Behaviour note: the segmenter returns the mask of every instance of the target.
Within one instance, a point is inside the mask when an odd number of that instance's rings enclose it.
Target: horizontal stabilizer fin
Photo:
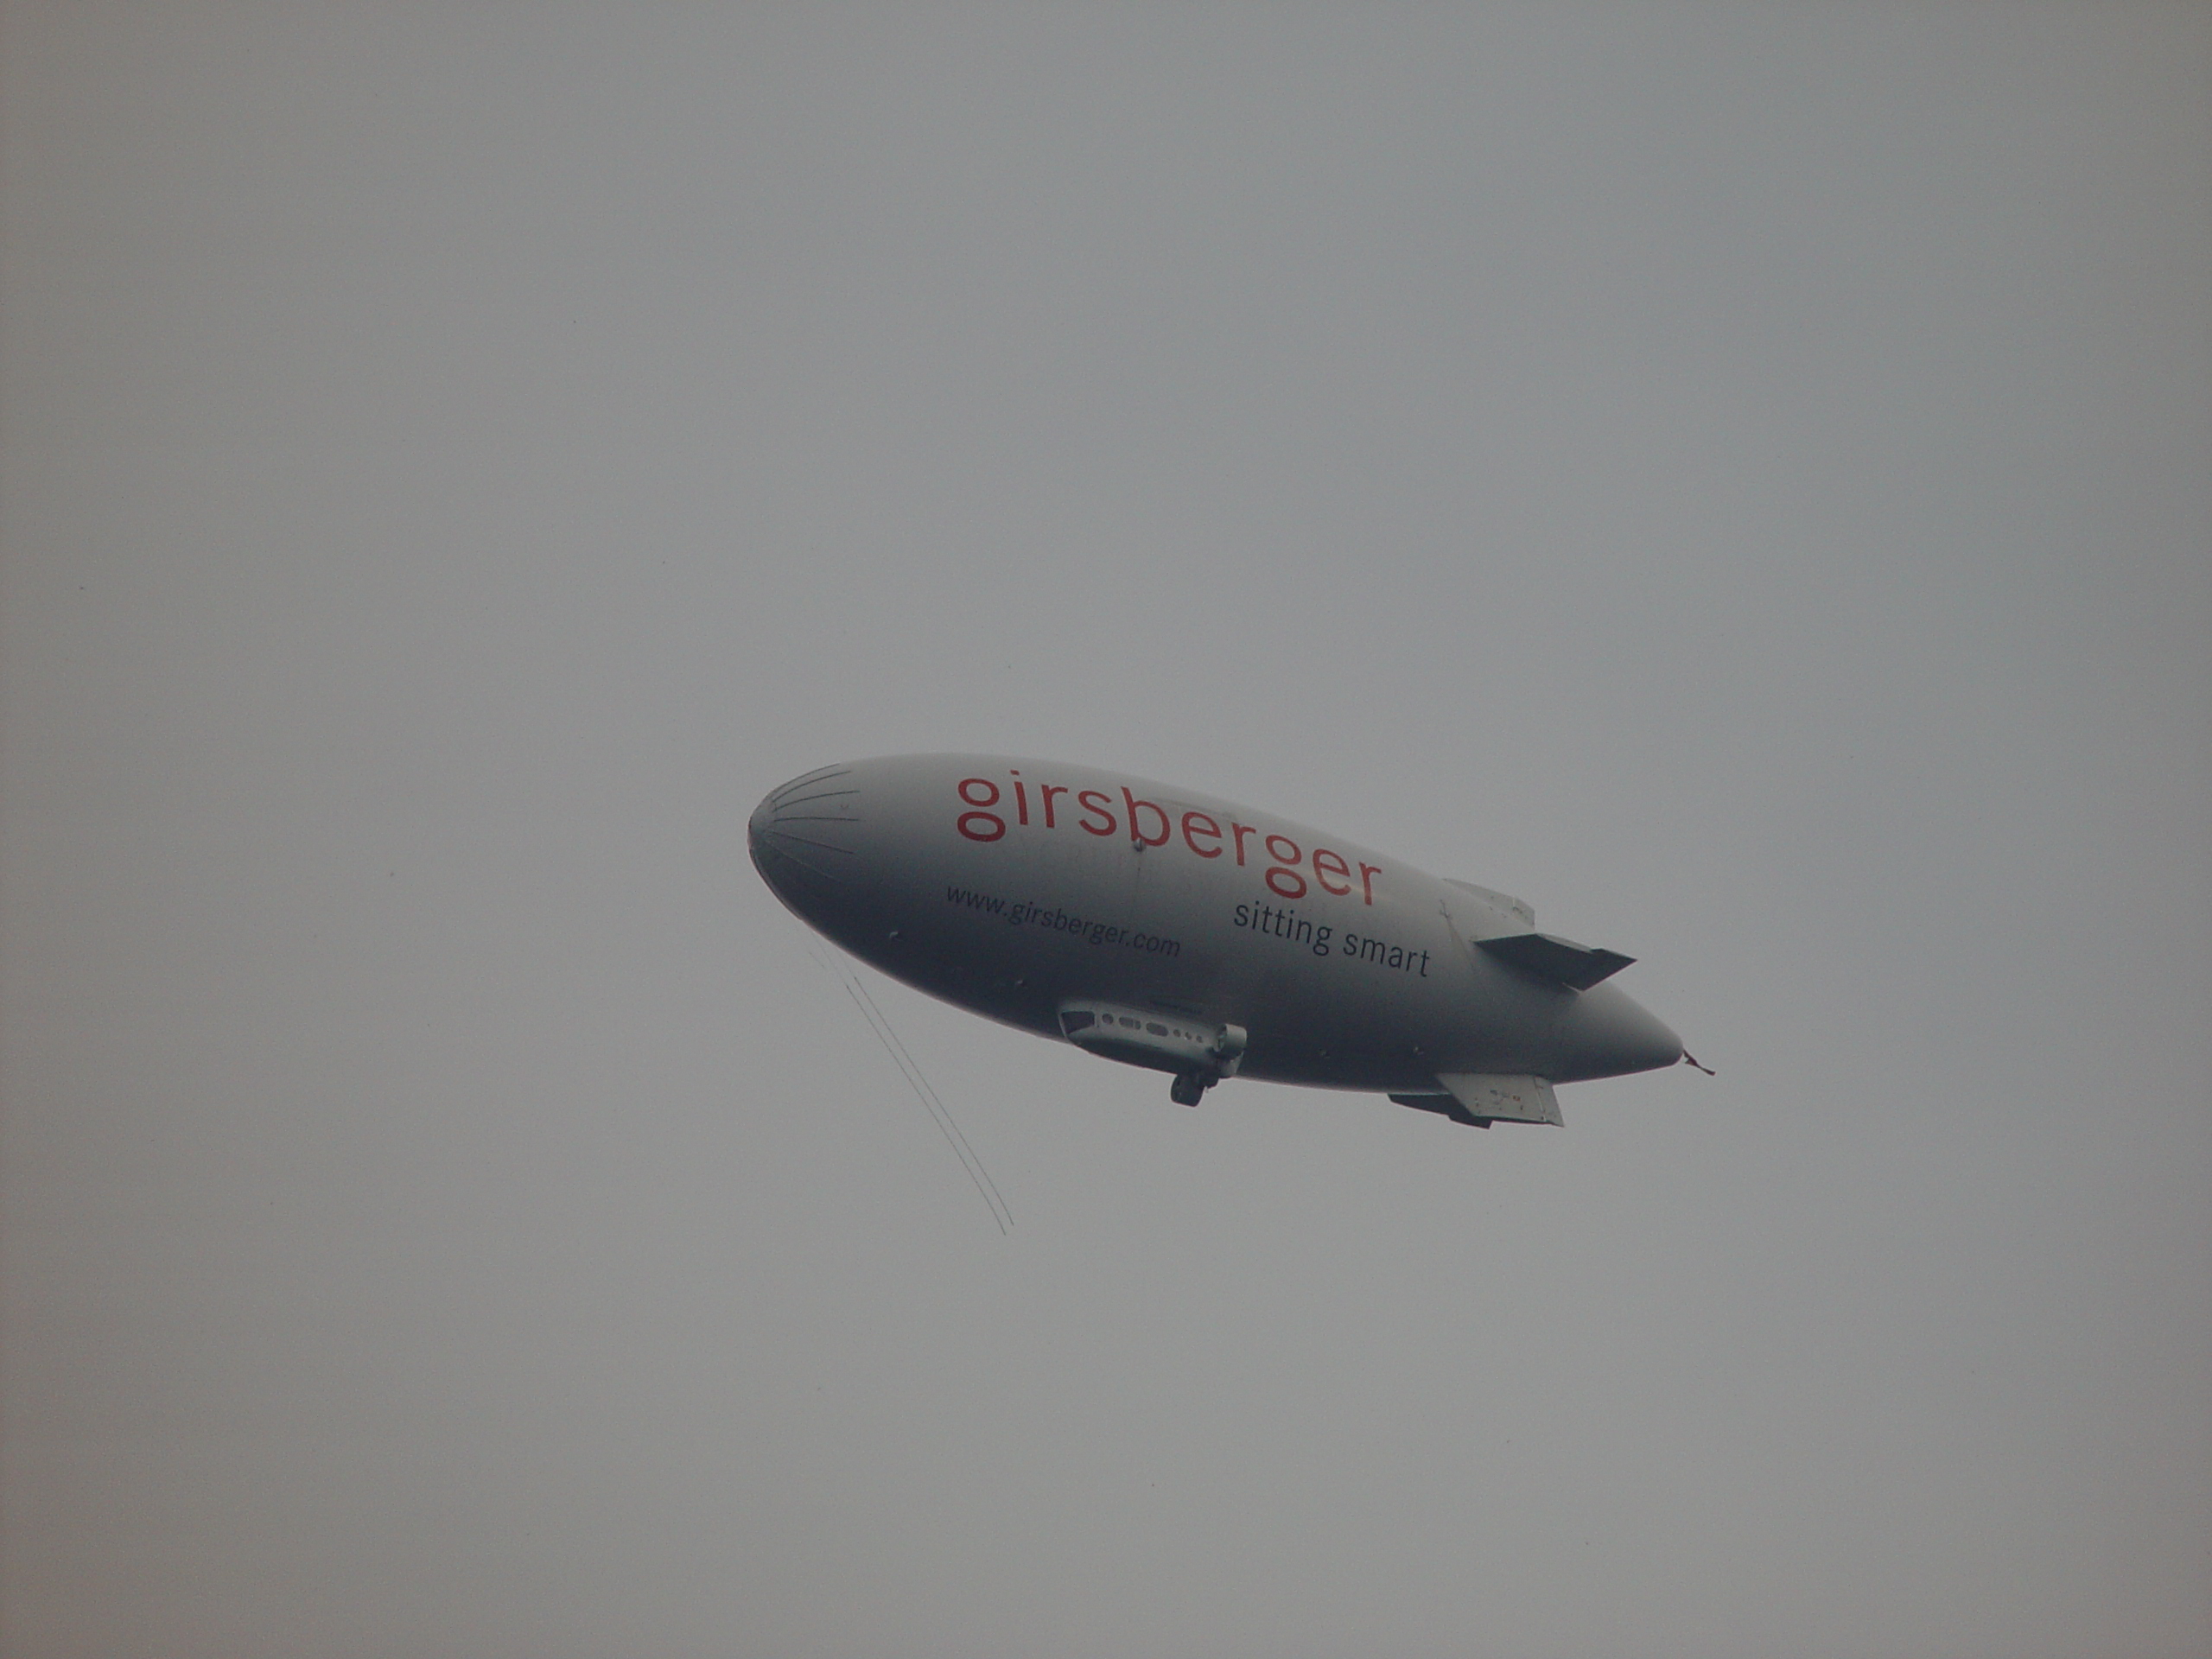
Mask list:
[[[1473,1118],[1452,1095],[1442,1093],[1423,1094],[1397,1093],[1388,1096],[1393,1103],[1439,1114],[1464,1125],[1487,1129],[1491,1125],[1491,1120]]]
[[[1588,989],[1633,963],[1634,958],[1604,949],[1583,946],[1554,935],[1529,932],[1480,938],[1476,947],[1516,968],[1537,977],[1579,989]]]
[[[1499,1121],[1561,1125],[1562,1118],[1553,1087],[1547,1079],[1529,1076],[1451,1073],[1439,1075],[1438,1082],[1446,1092],[1432,1094],[1395,1094],[1389,1096],[1395,1103],[1438,1113],[1461,1123],[1484,1128]]]

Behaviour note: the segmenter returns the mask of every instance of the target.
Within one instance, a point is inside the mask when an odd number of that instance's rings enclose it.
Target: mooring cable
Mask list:
[[[1001,1235],[1011,1231],[1011,1212],[976,1152],[859,977],[849,966],[828,956],[810,940],[809,948],[817,963],[839,981],[875,1036],[924,1106],[987,1205]]]

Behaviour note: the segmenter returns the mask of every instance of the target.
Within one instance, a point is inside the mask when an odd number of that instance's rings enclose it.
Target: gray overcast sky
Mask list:
[[[0,1643],[8,1656],[2200,1656],[2212,1636],[2212,11],[2193,5],[1050,8],[10,4],[0,88]],[[1532,900],[1544,925],[1642,958],[1622,982],[1714,1065],[1567,1089],[1565,1129],[1471,1131],[1370,1098],[1231,1084],[1189,1112],[1134,1073],[871,982],[1013,1207],[1007,1237],[742,849],[743,819],[768,788],[838,758],[951,747],[1060,756],[1239,798]]]

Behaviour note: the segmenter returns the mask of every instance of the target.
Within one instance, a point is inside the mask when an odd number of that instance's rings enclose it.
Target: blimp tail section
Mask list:
[[[1389,1097],[1397,1103],[1440,1113],[1459,1122],[1484,1128],[1499,1121],[1562,1125],[1563,1120],[1553,1086],[1547,1079],[1535,1077],[1446,1072],[1436,1079],[1444,1092],[1434,1094],[1393,1094]]]

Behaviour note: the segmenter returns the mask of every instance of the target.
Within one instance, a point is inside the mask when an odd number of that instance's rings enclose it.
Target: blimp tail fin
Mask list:
[[[1564,1120],[1550,1081],[1533,1076],[1447,1073],[1438,1076],[1442,1094],[1393,1094],[1389,1098],[1399,1103],[1439,1113],[1462,1123],[1484,1128],[1498,1121],[1561,1125]]]
[[[1584,946],[1555,936],[1532,932],[1485,938],[1475,941],[1478,949],[1532,976],[1578,989],[1588,989],[1631,963],[1635,958],[1599,948]]]

